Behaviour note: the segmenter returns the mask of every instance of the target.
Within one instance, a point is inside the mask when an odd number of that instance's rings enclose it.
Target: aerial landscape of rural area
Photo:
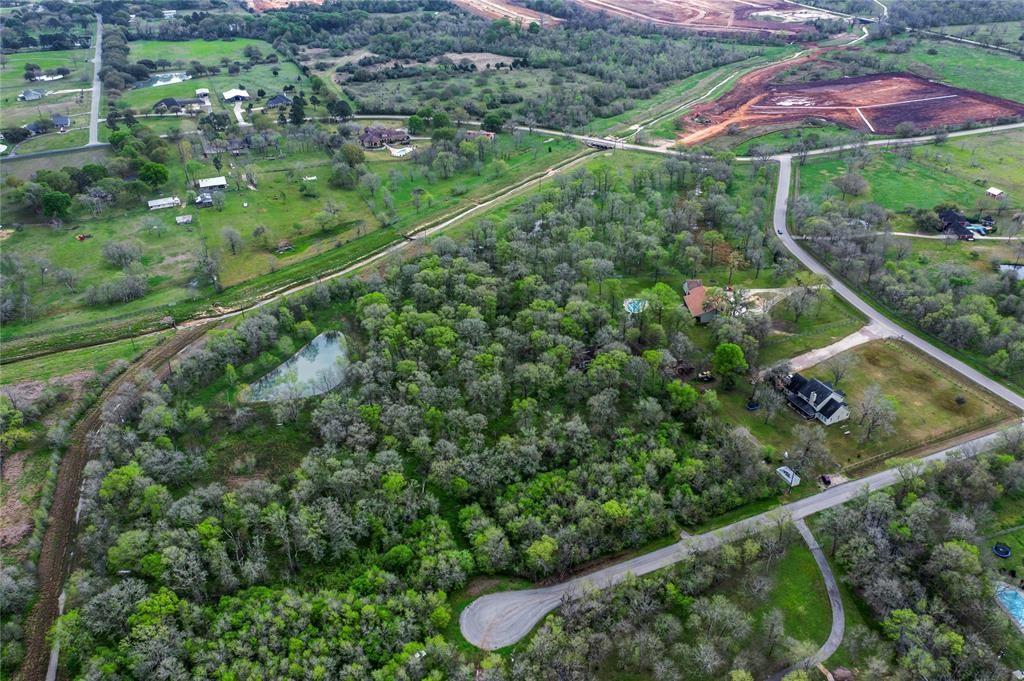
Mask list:
[[[0,0],[0,680],[678,681],[1024,681],[1024,0]]]

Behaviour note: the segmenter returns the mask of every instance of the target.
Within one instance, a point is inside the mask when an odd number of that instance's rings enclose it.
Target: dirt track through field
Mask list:
[[[37,569],[39,596],[26,621],[26,654],[18,677],[24,681],[36,681],[45,677],[50,653],[47,635],[58,615],[60,594],[71,563],[76,513],[84,466],[90,457],[87,445],[88,436],[102,425],[103,404],[122,386],[134,379],[142,370],[149,370],[159,379],[168,374],[170,360],[203,336],[209,328],[207,324],[186,329],[151,349],[105,388],[93,405],[77,423],[70,434],[69,443],[60,464],[53,497],[42,542]]]

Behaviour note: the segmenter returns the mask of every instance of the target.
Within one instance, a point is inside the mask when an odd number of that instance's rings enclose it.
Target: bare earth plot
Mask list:
[[[734,90],[717,101],[695,108],[688,120],[688,131],[681,135],[680,142],[689,145],[699,143],[721,134],[731,127],[747,128],[759,125],[798,122],[811,118],[822,119],[868,133],[893,133],[901,123],[911,123],[917,130],[960,125],[971,122],[989,123],[1024,114],[1024,106],[1015,102],[963,89],[948,86],[905,73],[876,74],[802,84],[775,84],[770,81],[775,72],[767,68],[743,78]]]
[[[817,12],[776,0],[573,0],[587,9],[604,12],[625,18],[665,25],[710,31],[798,33],[804,29],[803,22],[816,18]]]
[[[507,0],[452,0],[455,4],[470,12],[489,19],[507,19],[513,22],[526,24],[537,23],[542,26],[548,26],[559,23],[561,19],[523,7]]]
[[[246,0],[246,3],[255,11],[260,12],[268,10],[285,8],[294,4],[313,4],[322,5],[324,0]]]

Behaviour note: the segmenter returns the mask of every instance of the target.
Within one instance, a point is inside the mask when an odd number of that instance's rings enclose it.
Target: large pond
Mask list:
[[[157,87],[182,82],[191,79],[192,76],[186,72],[170,72],[155,75],[147,79],[134,84],[133,88]]]
[[[347,347],[343,334],[333,331],[320,334],[285,362],[249,386],[242,399],[249,402],[261,402],[303,398],[327,392],[340,384],[348,364]]]

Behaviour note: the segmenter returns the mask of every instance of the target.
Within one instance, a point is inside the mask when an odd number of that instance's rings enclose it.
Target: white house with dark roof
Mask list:
[[[249,94],[245,89],[235,89],[230,89],[222,93],[223,99],[226,101],[232,101],[237,102],[251,99]]]
[[[845,395],[826,383],[816,379],[809,379],[795,372],[790,378],[784,390],[788,401],[804,418],[817,420],[826,426],[848,419],[850,412],[845,400]]]

